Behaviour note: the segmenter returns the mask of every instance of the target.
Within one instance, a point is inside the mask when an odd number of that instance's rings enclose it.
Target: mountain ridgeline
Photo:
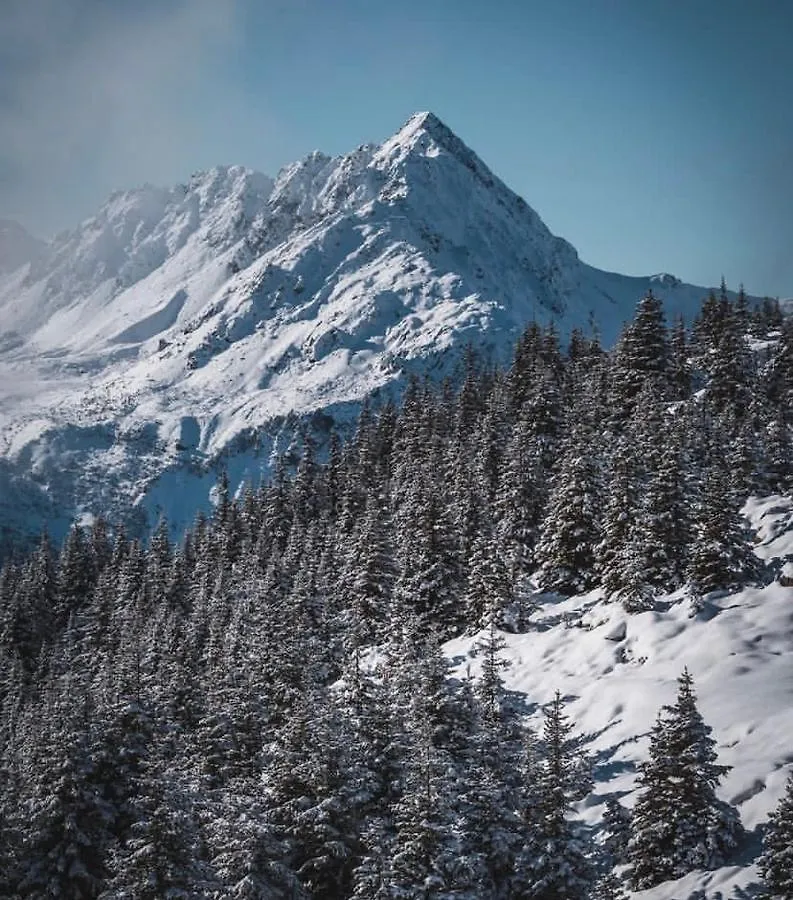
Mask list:
[[[10,270],[0,274],[0,544],[19,545],[46,526],[60,539],[79,515],[100,509],[141,537],[165,514],[178,535],[201,508],[208,512],[210,491],[223,468],[233,485],[260,482],[302,421],[312,417],[321,443],[330,427],[350,431],[365,398],[399,399],[412,375],[442,378],[457,373],[469,343],[488,361],[505,366],[526,323],[555,324],[565,342],[573,329],[595,321],[608,348],[648,288],[664,301],[670,317],[682,313],[690,323],[707,289],[683,284],[671,275],[635,278],[600,271],[582,262],[571,245],[550,232],[538,216],[433,114],[414,115],[392,138],[333,159],[318,152],[284,168],[275,179],[236,165],[194,174],[188,183],[170,188],[146,187],[114,194],[96,215],[42,247],[17,239]]]
[[[648,292],[611,352],[577,329],[564,344],[553,327],[532,323],[519,337],[509,367],[497,367],[469,351],[460,383],[412,378],[399,403],[364,404],[350,440],[331,439],[327,459],[317,458],[312,428],[275,463],[272,479],[233,496],[221,476],[211,518],[200,517],[176,545],[163,519],[146,546],[98,518],[91,528],[73,526],[59,551],[45,539],[34,555],[5,566],[0,577],[1,892],[3,896],[339,898],[607,898],[758,856],[757,841],[741,827],[740,802],[728,803],[717,792],[726,774],[688,672],[680,672],[677,697],[658,712],[630,809],[598,782],[603,773],[586,749],[595,736],[578,733],[560,694],[547,704],[505,688],[503,650],[510,633],[540,638],[537,609],[586,592],[634,620],[659,618],[678,604],[710,628],[720,595],[750,584],[783,583],[782,561],[766,563],[756,554],[740,510],[747,495],[789,495],[792,489],[793,326],[773,303],[757,306],[723,292],[706,298],[689,333],[680,323],[668,327],[660,299]],[[759,869],[768,887],[784,897],[790,883],[790,788],[771,820]],[[452,670],[440,644],[471,635],[476,672]],[[581,812],[604,801],[609,801],[599,821],[584,828]],[[541,705],[539,729],[526,724]]]

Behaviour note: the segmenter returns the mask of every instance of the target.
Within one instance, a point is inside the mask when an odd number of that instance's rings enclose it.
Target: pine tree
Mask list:
[[[644,463],[648,470],[621,547],[615,549],[611,572],[604,584],[613,583],[623,604],[628,611],[637,612],[653,607],[655,595],[673,591],[684,583],[691,536],[691,514],[681,450],[680,429],[658,421],[655,431],[655,444],[649,439],[642,444],[646,449]]]
[[[765,388],[770,400],[789,415],[793,415],[793,318],[787,317],[781,327],[779,337],[765,377]]]
[[[641,788],[632,816],[632,833],[627,852],[630,885],[633,890],[644,890],[699,868],[712,869],[724,864],[742,832],[737,811],[716,797],[716,786],[729,768],[718,764],[714,740],[697,707],[692,676],[685,670],[678,680],[678,694],[676,704],[662,708],[651,733],[649,759],[640,765],[639,784]]]
[[[154,777],[143,781],[142,792],[136,797],[136,816],[127,840],[114,856],[112,871],[100,900],[160,900],[164,898],[197,898],[206,896],[207,874],[201,863],[198,830],[189,796],[165,780]]]
[[[416,615],[427,624],[435,623],[450,635],[460,630],[464,616],[456,595],[461,579],[454,529],[435,486],[429,476],[411,478],[405,499],[396,518],[396,537],[399,572],[394,591],[396,602],[406,615]]]
[[[525,896],[534,900],[584,900],[589,896],[595,880],[595,873],[591,860],[593,849],[583,831],[570,817],[572,803],[584,798],[591,789],[591,771],[588,759],[580,750],[578,741],[570,737],[572,727],[564,711],[561,697],[559,691],[546,709],[542,742],[534,745],[529,751],[534,757],[530,762],[536,779],[533,791],[536,807],[529,810],[533,827],[524,854],[524,864],[527,868],[530,882]]]
[[[639,302],[633,322],[624,329],[616,347],[612,372],[612,417],[616,424],[624,422],[633,410],[642,387],[648,378],[665,377],[668,370],[670,353],[662,303],[650,290],[647,295]]]
[[[627,850],[630,838],[632,817],[630,812],[616,798],[612,797],[607,800],[603,818],[603,829],[605,833],[604,850],[612,865],[619,865],[625,862]]]
[[[471,876],[476,896],[502,898],[523,896],[530,880],[521,852],[529,839],[527,823],[523,815],[524,787],[521,778],[524,760],[523,732],[517,711],[504,685],[501,672],[509,664],[499,655],[506,643],[492,622],[475,648],[483,658],[480,678],[474,684],[469,679],[462,683],[459,696],[463,709],[470,710],[466,732],[457,737],[455,758],[459,760],[461,780],[458,790],[458,813],[457,824],[461,837],[461,855]]]
[[[90,734],[73,723],[71,735],[55,735],[46,758],[40,760],[37,785],[26,825],[27,837],[24,857],[21,862],[17,890],[24,896],[51,896],[71,900],[87,900],[98,896],[108,871],[109,855],[114,843],[112,833],[116,813],[99,779]]]
[[[466,883],[469,874],[461,864],[459,838],[454,830],[455,807],[461,776],[457,769],[451,747],[453,730],[457,725],[456,710],[447,677],[448,663],[443,656],[436,636],[419,637],[418,623],[407,622],[399,641],[400,669],[394,683],[394,711],[400,732],[401,753],[400,792],[392,807],[394,829],[390,867],[390,877],[395,897],[434,896],[453,891]]]
[[[212,895],[237,900],[308,900],[310,894],[300,883],[289,864],[288,843],[276,838],[260,799],[237,793],[225,796],[222,810],[209,824],[207,829],[211,853],[212,870],[222,889]]]
[[[698,597],[714,590],[732,588],[753,577],[757,569],[757,561],[745,536],[734,493],[730,487],[728,474],[722,464],[714,463],[706,473],[699,500],[695,507],[693,519],[693,542],[687,570],[687,576]]]
[[[707,361],[707,370],[709,377],[707,385],[707,399],[710,405],[719,412],[729,411],[739,420],[748,408],[752,375],[751,360],[746,343],[746,338],[741,328],[741,323],[730,303],[725,300],[721,302],[724,310],[720,329]]]
[[[363,516],[351,539],[351,544],[341,579],[341,600],[347,635],[344,641],[348,648],[370,645],[379,639],[390,616],[394,586],[398,572],[393,543],[393,529],[390,516],[383,508],[383,500],[372,492],[367,500]]]
[[[598,878],[595,884],[591,895],[590,900],[624,900],[625,894],[622,883],[616,874],[612,871],[607,871]]]
[[[671,400],[684,401],[690,397],[693,381],[693,374],[690,359],[690,352],[685,325],[682,318],[678,318],[673,326],[670,338],[670,359],[668,376],[669,380]]]
[[[12,573],[9,566],[2,571],[8,587],[3,591],[0,629],[2,642],[13,646],[13,652],[18,655],[23,668],[29,672],[34,671],[39,661],[39,655],[44,645],[55,637],[54,633],[57,575],[54,556],[48,537],[44,535],[36,551],[21,569],[12,590],[11,583]]]
[[[590,589],[596,581],[595,550],[600,538],[601,489],[598,465],[593,449],[581,446],[574,442],[563,457],[559,471],[554,479],[547,511],[541,527],[540,538],[536,550],[536,559],[539,564],[538,581],[543,589],[557,591],[564,594],[572,594]]]
[[[776,417],[770,422],[765,430],[765,445],[766,475],[768,486],[772,490],[782,493],[793,489],[793,436],[791,432],[790,414],[785,404],[781,404]]]
[[[767,892],[766,896],[771,900],[789,900],[793,895],[793,773],[787,779],[785,794],[770,815],[763,839],[763,852],[759,859],[758,864],[762,880]]]
[[[502,624],[505,612],[512,602],[514,597],[513,584],[507,564],[502,555],[501,549],[490,528],[484,528],[475,538],[470,556],[468,580],[465,594],[466,620],[470,627],[475,629],[485,626],[489,619]]]
[[[62,627],[66,624],[71,613],[78,611],[87,603],[92,585],[92,563],[83,528],[75,523],[70,530],[62,549],[59,560],[56,608],[58,625]]]
[[[605,505],[602,524],[602,536],[596,547],[596,570],[606,595],[615,595],[627,588],[624,561],[625,551],[635,524],[640,502],[640,472],[632,445],[625,441],[619,441],[611,457],[609,476],[607,481]]]
[[[542,464],[542,446],[533,435],[531,423],[525,414],[521,414],[513,429],[505,450],[494,507],[495,530],[508,568],[513,587],[517,587],[521,579],[531,571],[538,530],[545,501],[546,487]]]

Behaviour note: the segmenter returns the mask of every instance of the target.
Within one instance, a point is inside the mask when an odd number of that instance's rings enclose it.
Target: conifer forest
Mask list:
[[[718,790],[726,771],[686,668],[652,725],[632,807],[610,796],[597,829],[579,816],[596,789],[592,756],[562,693],[543,705],[506,688],[504,634],[532,633],[537,603],[592,591],[634,616],[656,608],[660,598],[684,589],[695,611],[714,592],[775,578],[754,553],[741,509],[748,495],[793,492],[793,325],[772,301],[757,305],[723,291],[707,297],[691,327],[667,321],[659,299],[645,295],[612,350],[579,330],[563,342],[552,326],[528,325],[507,369],[469,350],[457,380],[411,380],[399,400],[364,403],[353,435],[322,440],[306,425],[265,481],[234,493],[220,470],[214,510],[176,541],[164,520],[143,543],[97,513],[92,525],[74,525],[60,547],[44,536],[35,551],[7,558],[0,574],[0,898],[138,899],[191,898],[362,900],[607,900],[730,863],[748,841],[738,811]],[[793,898],[793,779],[764,829],[759,868],[768,898]],[[475,636],[475,666],[453,668],[443,644],[464,635]]]

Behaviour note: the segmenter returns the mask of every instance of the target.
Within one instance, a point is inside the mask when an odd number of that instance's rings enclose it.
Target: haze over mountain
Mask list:
[[[685,285],[671,275],[630,278],[591,268],[432,113],[418,113],[381,146],[366,145],[335,159],[317,152],[283,169],[275,179],[234,165],[195,174],[188,184],[169,188],[146,187],[114,194],[97,214],[43,248],[18,236],[0,283],[0,520],[10,536],[38,531],[44,521],[58,534],[75,515],[99,509],[123,519],[133,507],[138,528],[152,525],[162,512],[178,531],[206,502],[220,466],[228,469],[232,482],[259,480],[272,455],[292,433],[291,413],[314,416],[314,425],[348,422],[368,394],[400,392],[408,373],[453,373],[468,343],[497,360],[505,360],[526,323],[554,321],[563,335],[594,322],[609,345],[649,287],[664,300],[668,314],[692,317],[707,288]]]
[[[44,251],[46,244],[30,235],[24,227],[15,221],[0,219],[0,274],[12,272],[39,257]]]

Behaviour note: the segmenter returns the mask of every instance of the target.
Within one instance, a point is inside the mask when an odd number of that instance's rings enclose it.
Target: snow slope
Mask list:
[[[295,417],[314,416],[315,424],[350,420],[364,395],[400,391],[408,372],[453,373],[463,347],[470,343],[501,360],[507,358],[517,335],[530,320],[555,320],[562,334],[594,318],[605,342],[611,342],[649,286],[665,299],[669,313],[684,312],[690,319],[706,291],[668,276],[630,278],[585,266],[569,243],[551,234],[536,213],[489,171],[483,162],[431,113],[419,113],[382,146],[366,145],[335,159],[316,152],[281,171],[276,179],[239,167],[218,167],[172,189],[146,187],[113,195],[97,215],[65,234],[13,272],[0,273],[0,523],[14,533],[37,531],[46,505],[50,520],[64,521],[86,509],[105,509],[119,519],[133,504],[141,528],[163,511],[178,531],[203,503],[218,466],[228,466],[231,477],[257,481],[273,450],[288,437]]]
[[[658,611],[628,615],[619,604],[604,604],[598,592],[562,600],[553,595],[537,595],[541,609],[531,617],[536,629],[524,634],[504,634],[508,646],[501,654],[511,665],[503,674],[508,688],[525,694],[529,705],[537,704],[536,725],[541,726],[541,706],[552,699],[557,688],[567,701],[567,710],[594,758],[595,792],[581,811],[582,819],[597,826],[607,799],[615,795],[627,806],[633,806],[636,764],[646,758],[650,729],[662,704],[675,703],[678,677],[686,665],[694,677],[700,710],[718,742],[719,763],[734,766],[722,782],[719,795],[737,806],[748,835],[734,865],[712,872],[699,872],[631,896],[648,900],[722,900],[751,895],[740,893],[759,881],[755,861],[761,843],[760,828],[784,792],[787,775],[793,765],[793,589],[777,580],[783,563],[793,561],[793,498],[777,496],[750,500],[744,511],[756,536],[755,553],[768,564],[765,584],[710,598],[704,610],[697,614],[683,591],[660,600]],[[477,636],[453,640],[445,647],[459,674],[478,674]]]

